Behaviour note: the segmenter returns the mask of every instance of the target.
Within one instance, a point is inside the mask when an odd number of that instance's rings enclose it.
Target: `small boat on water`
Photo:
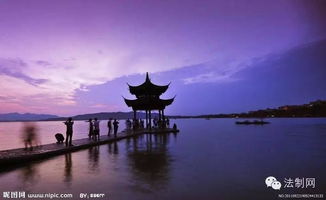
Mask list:
[[[239,125],[261,125],[268,124],[271,122],[260,120],[256,120],[252,121],[247,120],[243,121],[236,121],[235,123]]]

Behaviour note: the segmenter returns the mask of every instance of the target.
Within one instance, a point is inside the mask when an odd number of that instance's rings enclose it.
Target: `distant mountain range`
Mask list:
[[[166,116],[172,118],[232,118],[236,117],[245,118],[253,118],[276,117],[326,117],[326,101],[321,100],[317,100],[307,104],[299,105],[287,105],[278,107],[273,109],[269,108],[262,110],[250,111],[246,113],[219,114],[202,115],[190,116]],[[0,114],[0,121],[63,121],[67,119],[67,117],[60,117],[55,115],[26,113],[25,114],[15,113],[8,113],[6,114]],[[75,120],[85,120],[97,118],[100,120],[106,120],[111,118],[115,119],[132,119],[134,114],[133,112],[104,112],[100,113],[96,113],[71,116]],[[137,112],[137,118],[145,118],[145,112]],[[158,117],[158,113],[152,113],[152,118]]]
[[[52,121],[62,121],[67,119],[67,117],[62,117],[54,115],[44,114],[40,114],[26,113],[22,114],[18,113],[8,113],[4,114],[0,114],[0,121]],[[133,118],[133,112],[101,112],[103,113],[98,113],[86,114],[73,116],[71,117],[75,120],[87,120],[91,118],[94,119],[95,117],[101,120],[106,120],[111,118],[115,119],[124,119]],[[141,112],[137,112],[137,117],[144,118],[145,118],[145,113]],[[158,116],[158,113],[152,113],[152,118]]]
[[[26,113],[22,114],[18,113],[6,113],[4,114],[0,114],[0,121],[32,121],[43,120],[51,118],[56,118],[59,116],[47,114],[42,114]]]

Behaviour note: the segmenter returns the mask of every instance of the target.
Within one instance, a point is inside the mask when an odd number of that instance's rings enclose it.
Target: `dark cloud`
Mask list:
[[[14,103],[18,101],[19,100],[15,97],[11,96],[1,96],[0,94],[0,101],[6,102],[9,103],[7,102],[12,103]]]
[[[52,65],[50,62],[42,60],[37,60],[39,61],[35,61],[35,63],[42,66],[47,67]]]
[[[22,72],[23,68],[28,66],[28,64],[22,60],[18,58],[14,59],[10,59],[6,58],[7,59],[0,58],[0,74],[1,74],[17,78],[23,80],[28,83],[32,85],[38,85],[47,82],[47,79],[36,79],[31,77],[27,75]]]
[[[211,64],[203,63],[165,72],[157,73],[150,73],[150,77],[153,82],[160,85],[168,84],[171,80],[171,84],[167,92],[162,95],[162,98],[170,98],[176,95],[175,103],[167,108],[166,113],[171,114],[191,114],[224,113],[240,112],[284,105],[289,104],[301,104],[320,99],[326,99],[326,70],[325,66],[326,62],[326,40],[316,42],[298,46],[290,50],[273,54],[269,54],[261,58],[252,58],[249,63],[244,63],[246,66],[235,73],[231,72],[231,77],[237,81],[220,82],[209,82],[203,79],[203,81],[185,85],[182,79],[196,75],[207,74],[213,74],[207,78],[230,74],[230,71],[217,69],[219,68]],[[79,105],[87,106],[90,101],[96,104],[113,104],[125,111],[129,110],[120,95],[131,99],[136,98],[128,92],[127,84],[136,85],[142,84],[146,76],[143,74],[134,74],[136,75],[125,76],[115,79],[104,84],[88,87],[88,91],[77,91],[76,96],[76,100]],[[116,94],[112,95],[113,87]],[[99,93],[103,95],[99,99]]]

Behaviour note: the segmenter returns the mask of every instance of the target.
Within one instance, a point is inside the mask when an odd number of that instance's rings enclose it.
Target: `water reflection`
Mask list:
[[[70,185],[72,181],[72,157],[71,153],[67,153],[66,155],[65,153],[65,161],[64,176],[64,182],[68,183]]]
[[[118,146],[117,142],[112,142],[114,143],[109,143],[108,146],[108,151],[109,155],[117,155],[119,152]]]
[[[28,164],[27,166],[23,167],[20,171],[19,178],[21,181],[23,187],[27,189],[30,187],[28,186],[32,186],[38,182],[40,178],[39,169],[38,171],[37,165],[33,164]]]
[[[127,161],[129,166],[132,173],[131,182],[135,184],[133,185],[134,189],[139,190],[145,192],[154,192],[155,190],[164,188],[167,184],[169,180],[170,167],[173,160],[168,150],[169,139],[170,135],[166,134],[157,134],[155,135],[144,135],[134,139],[132,142],[127,140],[126,144],[127,152]]]
[[[44,178],[41,180],[41,174],[45,177],[52,177],[52,182],[64,184],[66,188],[74,189],[73,182],[77,181],[79,177],[73,176],[82,173],[89,172],[99,176],[104,177],[110,174],[111,179],[101,179],[103,184],[110,183],[110,181],[115,181],[116,174],[125,174],[127,178],[128,186],[131,186],[131,190],[148,193],[158,191],[159,189],[166,188],[170,179],[172,156],[168,149],[170,139],[174,139],[173,135],[162,134],[158,135],[144,135],[131,139],[127,139],[124,141],[107,144],[108,150],[100,152],[100,146],[94,146],[89,148],[84,151],[72,153],[68,153],[53,159],[36,162],[32,162],[24,167],[21,165],[17,166],[19,169],[18,177],[20,180],[21,187],[27,190],[44,186]],[[106,173],[102,166],[109,166],[111,170]],[[100,158],[103,154],[106,159],[102,160],[103,164],[101,167]],[[54,166],[62,166],[58,168]],[[81,168],[78,166],[85,166]],[[102,148],[106,146],[104,144]],[[74,167],[74,165],[79,167]]]
[[[100,150],[98,149],[101,147],[97,146],[93,146],[88,149],[88,153],[89,169],[90,171],[98,173],[99,167]]]

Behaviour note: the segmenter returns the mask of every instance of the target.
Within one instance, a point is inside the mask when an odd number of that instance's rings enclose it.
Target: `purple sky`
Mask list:
[[[121,94],[131,99],[125,83],[140,84],[144,79],[144,72],[150,72],[153,81],[162,84],[172,82],[170,90],[164,97],[168,98],[177,95],[176,102],[167,110],[169,114],[192,114],[237,112],[283,104],[302,103],[319,98],[326,99],[326,93],[322,85],[326,85],[324,79],[325,75],[326,55],[323,47],[326,36],[326,1],[305,0],[242,1],[213,1],[183,0],[173,1],[133,0],[129,1],[73,0],[31,0],[27,1],[0,0],[0,113],[13,112],[27,112],[56,114],[65,116],[93,112],[130,111],[122,102]],[[312,71],[309,63],[317,60]],[[298,58],[301,62],[291,62]],[[291,84],[297,80],[301,84]],[[292,91],[301,91],[298,95]],[[296,70],[298,65],[303,70]],[[269,84],[263,82],[269,79]]]

